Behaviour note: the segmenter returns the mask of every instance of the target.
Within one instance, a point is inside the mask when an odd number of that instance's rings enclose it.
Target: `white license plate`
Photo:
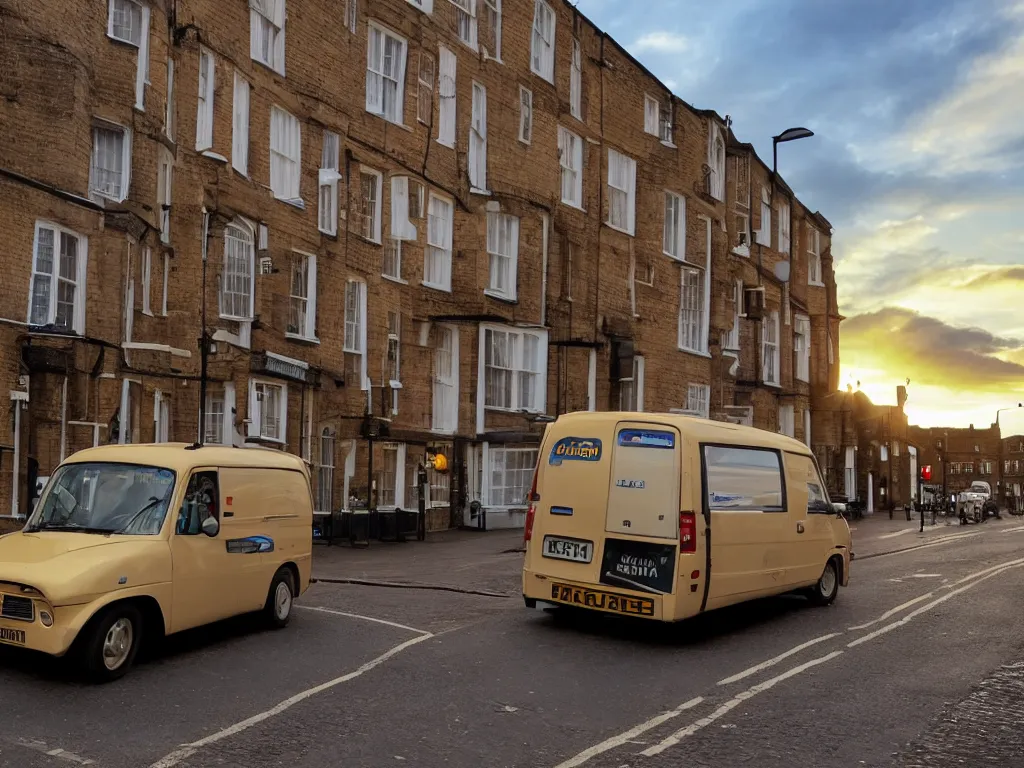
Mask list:
[[[543,553],[545,557],[584,563],[591,563],[593,556],[594,546],[592,542],[547,536],[544,540]]]
[[[0,627],[0,642],[10,644],[22,646],[26,645],[26,632],[22,630],[4,628]]]

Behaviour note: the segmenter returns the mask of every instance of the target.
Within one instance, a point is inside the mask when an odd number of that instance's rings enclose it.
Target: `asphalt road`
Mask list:
[[[1024,528],[1018,518],[971,528],[979,534],[901,553],[855,560],[851,586],[826,610],[791,596],[748,604],[671,627],[599,618],[560,619],[510,598],[352,585],[315,585],[288,629],[271,633],[244,619],[175,639],[118,683],[98,688],[77,684],[48,660],[10,652],[0,653],[0,767],[43,768],[89,764],[105,768],[307,768],[411,766],[417,768],[604,768],[860,766],[899,768],[1024,764],[1019,718],[1024,710]]]

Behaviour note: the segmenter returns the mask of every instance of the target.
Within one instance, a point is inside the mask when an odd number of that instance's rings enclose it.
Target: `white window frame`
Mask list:
[[[151,297],[152,281],[152,250],[149,246],[142,249],[141,264],[140,263],[141,276],[142,300],[142,311],[144,315],[153,316]]]
[[[407,0],[408,3],[419,10],[427,14],[431,14],[433,11],[433,0]]]
[[[432,432],[454,435],[458,429],[459,397],[459,331],[456,325],[437,325],[437,342],[434,349],[434,370],[432,400]]]
[[[387,358],[392,367],[388,371],[388,382],[391,392],[391,416],[397,416],[399,412],[399,394],[402,388],[401,377],[401,312],[392,311],[388,313],[387,342]]]
[[[502,0],[483,0],[485,8],[489,18],[489,22],[494,32],[494,40],[495,50],[491,52],[485,50],[485,57],[493,60],[502,63],[502,23],[503,19]]]
[[[157,203],[160,226],[160,239],[163,244],[170,244],[171,211],[173,204],[173,187],[174,157],[170,151],[161,146],[158,151],[159,161],[158,159]]]
[[[144,6],[135,0],[109,0],[108,9],[107,35],[110,39],[130,45],[137,48],[141,48],[144,34],[143,19]],[[130,14],[130,19],[133,25],[137,22],[139,26],[137,39],[133,36],[127,37],[119,35],[115,26],[115,13],[120,9]]]
[[[680,306],[678,318],[678,348],[684,352],[705,356],[709,356],[710,303],[710,288],[712,227],[710,218],[700,214],[699,219],[705,226],[705,256],[702,265],[689,261],[681,266],[680,299]],[[698,333],[697,344],[692,343],[693,333]]]
[[[779,231],[778,235],[779,249],[780,253],[786,254],[790,254],[791,242],[791,209],[788,203],[782,201],[779,205],[779,220],[778,225]]]
[[[731,328],[725,335],[725,339],[723,343],[723,352],[738,354],[740,350],[740,319],[745,316],[743,311],[744,284],[742,279],[738,279],[734,281],[734,294],[733,299],[735,308],[733,315],[733,323]]]
[[[771,247],[771,235],[772,217],[771,200],[770,193],[767,187],[762,187],[761,192],[761,218],[760,227],[756,234],[755,238],[757,243],[767,247]]]
[[[424,271],[423,286],[451,293],[452,257],[454,222],[454,201],[449,198],[430,192],[428,202],[427,247],[424,252]],[[447,206],[447,224],[443,232],[432,225],[441,218],[435,213],[441,209],[435,209],[435,203],[439,206]]]
[[[570,112],[571,116],[578,120],[582,121],[582,59],[581,44],[579,38],[574,37],[572,44],[570,79]]]
[[[149,5],[143,5],[141,15],[141,34],[137,62],[135,102],[135,109],[145,112],[145,87],[150,84],[149,68],[150,64],[150,21],[151,11]]]
[[[302,138],[302,126],[297,117],[277,105],[273,105],[271,109],[270,152],[270,187],[276,199],[301,206],[301,183],[302,169],[301,160]]]
[[[779,425],[779,433],[795,439],[795,408],[793,404],[779,405],[778,417]]]
[[[248,81],[236,70],[234,74],[233,99],[232,165],[233,169],[243,176],[248,176],[251,95],[251,87]]]
[[[480,410],[512,412],[546,413],[547,384],[548,333],[546,329],[520,327],[492,324],[481,324],[479,336],[479,348],[478,393]],[[504,372],[510,379],[509,403],[488,403],[489,369]],[[511,356],[506,365],[488,365],[488,347],[495,334],[503,334],[510,340]],[[534,361],[526,360],[526,342],[529,338],[536,345],[537,357]],[[524,402],[523,391],[524,377],[532,377],[530,387],[529,402]],[[532,364],[536,368],[526,368]]]
[[[314,254],[293,250],[292,256],[289,304],[289,328],[286,332],[286,337],[315,342],[319,342],[316,336],[317,310],[317,258]],[[296,263],[302,264],[305,281],[304,290],[305,296],[296,293],[295,279],[296,275]],[[293,324],[293,311],[298,317],[298,322]],[[291,327],[298,327],[297,331],[290,330]]]
[[[646,93],[644,99],[644,132],[648,134],[660,137],[660,118],[661,104],[657,99]]]
[[[636,180],[637,165],[635,160],[627,155],[609,147],[608,152],[608,171],[607,175],[608,193],[608,216],[606,222],[609,227],[632,236],[635,236],[636,202]]]
[[[316,512],[328,514],[333,511],[333,488],[337,446],[336,435],[333,429],[325,426],[320,432],[314,478],[316,485]]]
[[[285,445],[287,441],[288,387],[287,383],[259,378],[251,378],[249,384],[249,392],[248,413],[250,421],[248,433],[250,437],[258,438],[264,441]],[[265,408],[263,402],[265,395],[261,397],[261,390],[264,394],[270,389],[277,390],[278,399],[276,416],[277,422],[277,435],[268,434],[264,417]]]
[[[559,125],[559,159],[561,171],[561,203],[582,210],[583,206],[583,142],[580,136]]]
[[[419,56],[419,64],[417,72],[417,121],[423,124],[430,124],[433,114],[433,99],[435,83],[437,76],[437,61],[433,54],[425,50],[421,50]],[[429,68],[424,67],[429,61]],[[416,0],[409,0],[410,3]]]
[[[166,90],[166,98],[163,130],[168,139],[175,142],[176,132],[176,108],[174,84],[175,70],[174,58],[168,57],[167,61],[166,74],[167,83]]]
[[[230,411],[228,407],[228,398],[226,392],[208,392],[206,397],[205,420],[206,418],[205,433],[202,437],[203,444],[220,445],[231,445],[225,438],[230,432],[225,427],[229,423]]]
[[[366,283],[360,280],[349,279],[346,284],[343,308],[344,315],[343,340],[343,352],[352,354],[364,355],[366,350]]]
[[[92,147],[90,165],[90,191],[93,196],[121,203],[128,197],[131,180],[132,154],[132,130],[125,126],[103,120],[96,120],[92,127]],[[101,169],[97,166],[101,132],[108,134],[120,134],[121,145],[120,149],[121,173],[120,182],[117,190],[100,189],[99,172],[103,171],[108,172],[112,169]]]
[[[797,314],[795,318],[794,351],[794,356],[796,360],[795,375],[797,380],[810,383],[811,326],[809,316]]]
[[[488,155],[487,138],[487,91],[485,86],[473,80],[472,87],[472,94],[471,117],[469,136],[468,167],[470,186],[470,191],[474,193],[487,194],[487,159]]]
[[[267,67],[281,75],[285,76],[285,41],[287,13],[286,0],[249,0],[250,12],[250,55],[252,60]]]
[[[761,321],[761,378],[765,385],[777,387],[781,386],[780,355],[780,316],[778,311],[774,310]]]
[[[474,51],[478,51],[478,33],[477,0],[449,0],[453,6],[457,28],[456,32],[461,42]]]
[[[224,258],[220,280],[220,316],[225,319],[241,322],[249,322],[254,318],[255,295],[255,229],[249,222],[236,218],[225,227],[224,236]],[[229,262],[232,258],[239,259],[237,255],[233,256],[231,252],[232,245],[246,249],[247,275],[242,270],[232,279],[240,283],[239,290],[228,290]],[[243,312],[233,311],[239,309],[240,304],[248,304],[240,308],[247,310]],[[226,300],[229,294],[234,298],[230,303]]]
[[[353,217],[357,219],[356,234],[365,239],[378,245],[382,244],[383,176],[381,172],[366,166],[359,166],[359,209]],[[364,177],[374,179],[373,186],[375,198],[372,202],[372,206],[367,204],[367,200],[363,195],[363,185]],[[362,227],[358,222],[361,216]]]
[[[406,67],[408,52],[408,43],[405,38],[377,23],[369,21],[368,28],[366,82],[366,111],[397,125],[403,125],[405,93]],[[387,43],[389,39],[400,47],[398,61],[389,72],[385,72]],[[386,82],[394,83],[394,101],[390,107],[386,102]],[[379,38],[379,57],[373,57],[374,38]]]
[[[154,443],[166,443],[170,442],[171,434],[171,401],[169,396],[160,390],[155,390],[154,395]]]
[[[548,3],[543,0],[535,0],[535,8],[531,38],[531,72],[554,84],[554,69],[557,19],[556,13]]]
[[[351,34],[355,34],[358,26],[358,0],[346,0],[345,17],[345,26]]]
[[[323,134],[323,141],[318,183],[318,228],[321,233],[336,237],[338,229],[340,165],[340,136],[334,132],[325,130]]]
[[[509,301],[515,301],[517,297],[517,271],[519,244],[520,217],[490,211],[487,215],[487,250],[489,257],[489,283],[485,293],[491,296]]]
[[[486,465],[482,468],[486,479],[486,489],[485,506],[490,509],[505,510],[526,508],[529,504],[527,498],[534,469],[539,458],[539,450],[537,446],[485,445],[484,455],[486,459]],[[503,484],[499,489],[511,488],[515,489],[516,485],[509,482],[509,472],[519,472],[523,490],[521,502],[517,504],[495,503],[497,489],[493,483],[494,474],[498,471],[497,463],[501,461],[500,471]],[[532,454],[534,459],[533,466],[511,470],[507,469],[509,455],[526,456]]]
[[[664,254],[675,260],[686,261],[686,198],[669,190],[665,190],[663,249]]]
[[[437,142],[443,146],[454,149],[456,143],[457,121],[457,56],[453,51],[442,45],[439,47],[438,66],[438,129]]]
[[[710,385],[690,384],[688,386],[686,410],[695,414],[699,414],[702,418],[706,419],[710,418]]]
[[[79,335],[85,334],[85,306],[87,299],[86,288],[88,245],[88,238],[74,231],[48,221],[38,220],[35,225],[32,260],[32,267],[28,290],[28,308],[26,318],[28,324],[33,325],[33,297],[36,278],[49,280],[48,296],[44,326],[56,324],[60,281],[72,282],[66,278],[60,277],[61,245],[62,237],[74,238],[77,242],[76,249],[76,265],[74,285],[75,292],[70,330]],[[40,271],[39,258],[40,232],[44,229],[53,231],[53,252],[51,258],[51,272],[47,273]]]
[[[213,53],[206,48],[200,47],[199,59],[198,101],[196,127],[196,151],[201,152],[212,150],[214,133],[214,105],[216,82],[216,62]],[[202,73],[205,62],[207,72],[204,80]]]
[[[716,200],[725,201],[726,191],[726,155],[725,142],[719,125],[713,118],[709,118],[708,166],[711,170],[710,187],[710,193]]]
[[[165,251],[163,258],[162,289],[161,312],[161,316],[166,317],[168,314],[169,276],[170,272],[170,254]]]
[[[808,264],[808,284],[812,286],[824,287],[822,268],[822,264],[820,244],[820,237],[821,233],[814,227],[809,224],[806,224]]]
[[[618,410],[626,412],[644,412],[645,362],[645,357],[636,354],[632,359],[632,367],[626,376],[620,376],[618,381],[619,397]]]
[[[533,94],[530,89],[520,86],[520,109],[519,132],[519,141],[524,144],[529,145],[532,143],[533,128]]]

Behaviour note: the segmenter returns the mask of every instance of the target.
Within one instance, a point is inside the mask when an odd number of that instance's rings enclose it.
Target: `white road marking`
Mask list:
[[[789,657],[796,654],[805,649],[838,636],[842,633],[832,633],[806,642],[791,649],[779,655],[730,677],[724,679],[718,682],[719,686],[727,685],[731,684],[762,671],[775,665]]]
[[[891,609],[872,621],[864,624],[848,627],[848,631],[856,631],[868,628],[883,621],[900,612],[914,605],[935,596],[933,592],[929,592]]]
[[[83,766],[96,765],[94,760],[88,759],[71,752],[58,747],[52,748],[44,742],[35,740],[20,739],[15,739],[10,742],[22,747],[53,757]]]
[[[340,611],[321,607],[313,606],[295,605],[296,608],[333,615],[357,619],[405,630],[423,635],[427,635],[432,634],[428,631],[424,630],[378,618],[364,615]]]
[[[1008,566],[1024,563],[1024,558],[1022,558],[992,566],[962,578],[950,586],[958,586],[979,577]]]
[[[1019,526],[1021,527],[1016,527],[1003,530],[1002,533],[1005,534],[1024,531],[1024,526]]]
[[[1012,563],[1006,564],[991,572],[957,589],[953,590],[916,610],[899,620],[885,626],[849,643],[847,647],[852,648],[876,638],[908,623],[918,616],[959,594],[968,590],[980,583],[1011,569],[1024,565],[1024,559]]]
[[[871,560],[902,555],[914,554],[918,552],[922,549],[935,547],[950,543],[955,540],[970,538],[980,535],[980,533],[966,533],[944,536],[940,537],[933,541],[906,549],[870,556]],[[868,555],[862,559],[869,559]]]
[[[559,764],[554,768],[576,768],[594,757],[632,742],[638,736],[678,716],[684,712],[695,707],[705,700],[701,697],[696,697],[674,709],[663,713],[617,736],[612,737],[598,744]]]
[[[172,768],[195,754],[202,748],[235,735],[278,715],[297,704],[318,694],[359,677],[377,667],[405,650],[435,636],[431,634],[423,634],[394,647],[349,673],[294,695],[266,711],[252,716],[242,721],[194,742],[184,745],[152,764],[149,768]]]
[[[745,701],[773,687],[780,682],[800,674],[815,666],[826,663],[842,655],[844,651],[834,651],[828,655],[815,659],[793,668],[782,674],[758,684],[734,697],[718,708],[710,715],[697,721],[673,734],[658,744],[640,753],[646,757],[652,757],[661,753],[714,722]]]
[[[942,574],[928,573],[916,573],[912,574],[912,578],[924,579],[927,578],[941,578]]]
[[[878,540],[882,540],[894,538],[910,533],[915,532],[919,529],[915,528],[907,528],[896,532],[876,537]]]

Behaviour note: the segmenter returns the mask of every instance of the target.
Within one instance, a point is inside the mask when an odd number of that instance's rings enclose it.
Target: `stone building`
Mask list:
[[[932,469],[932,485],[943,489],[948,497],[968,488],[975,479],[988,482],[995,496],[999,496],[1003,481],[999,462],[1001,438],[999,425],[993,424],[986,428],[949,428],[943,427],[925,428],[913,427],[911,431],[913,440],[920,446],[922,453],[922,465],[929,465]],[[1005,507],[1006,500],[1000,500]]]
[[[30,511],[35,486],[68,454],[97,443],[175,441],[269,446],[298,453],[311,464],[318,510],[414,508],[417,470],[431,452],[450,457],[450,473],[430,472],[425,501],[431,529],[473,523],[470,502],[481,502],[490,526],[519,526],[545,421],[578,409],[676,410],[787,432],[831,457],[842,442],[815,410],[838,385],[838,324],[829,221],[805,205],[736,135],[729,119],[683,102],[570,4],[559,0],[307,0],[111,0],[79,6],[0,0],[4,44],[0,48],[0,204],[5,212],[0,291],[0,377],[9,396],[9,421],[0,440],[0,498],[11,520]]]

